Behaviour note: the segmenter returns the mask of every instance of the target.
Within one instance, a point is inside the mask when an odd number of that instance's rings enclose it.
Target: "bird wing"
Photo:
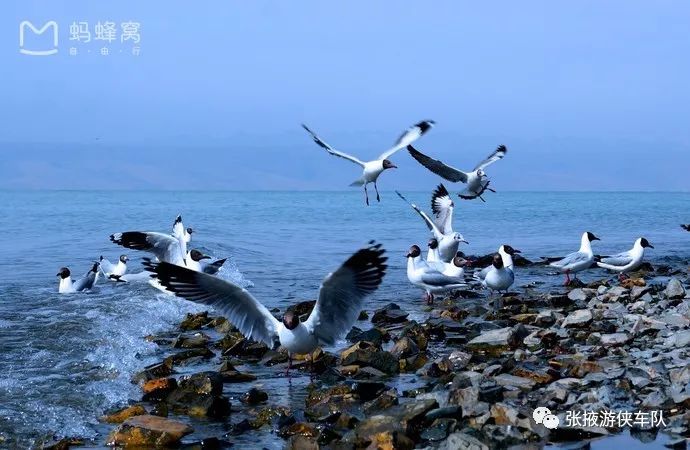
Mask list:
[[[621,266],[625,266],[633,261],[633,258],[630,251],[625,251],[627,252],[622,252],[618,254],[609,256],[604,256],[600,257],[600,261],[606,265]]]
[[[491,270],[493,266],[494,265],[490,265],[480,270],[482,271],[476,272],[474,274],[474,278],[483,281]]]
[[[431,208],[436,218],[436,224],[443,234],[448,234],[453,232],[452,221],[453,218],[454,204],[448,192],[443,184],[439,184],[435,191],[433,192],[431,202]]]
[[[390,149],[381,154],[378,159],[381,160],[387,159],[399,150],[407,146],[418,139],[432,127],[434,123],[433,121],[421,121],[405,130]]]
[[[73,287],[76,292],[80,291],[90,289],[95,285],[96,279],[100,265],[96,262],[93,267],[81,278],[77,280],[73,283]]]
[[[154,273],[156,277],[165,288],[176,295],[188,300],[214,307],[220,312],[246,337],[262,342],[272,347],[277,337],[277,331],[280,323],[270,312],[245,289],[223,279],[204,273],[194,271],[190,269],[165,262],[155,263],[145,258],[144,265],[147,271]]]
[[[180,240],[182,240],[184,237],[186,231],[182,222],[182,220],[181,215],[178,215],[175,220],[173,225],[172,232],[172,236]]]
[[[565,267],[570,265],[575,264],[589,260],[591,257],[586,253],[578,251],[579,252],[574,252],[567,255],[562,259],[558,261],[553,262],[549,265],[556,267]]]
[[[228,259],[226,258],[218,260],[217,260],[212,263],[207,264],[202,268],[203,272],[211,275],[215,275],[220,269],[226,261]]]
[[[506,155],[507,151],[507,147],[504,145],[499,145],[495,151],[484,160],[478,164],[473,170],[475,171],[481,169],[483,169],[489,165],[501,159]]]
[[[113,272],[116,266],[110,262],[107,258],[106,258],[102,256],[100,258],[100,268],[105,275],[107,275]]]
[[[159,260],[179,265],[185,265],[185,255],[182,250],[181,245],[181,241],[175,237],[167,234],[156,232],[149,232],[129,231],[127,232],[117,233],[110,235],[110,240],[114,243],[130,249],[147,251],[155,255]]]
[[[344,334],[348,332],[359,315],[364,298],[374,292],[381,283],[387,267],[385,253],[380,244],[375,244],[372,240],[369,247],[359,250],[340,266],[337,270],[326,277],[321,286],[318,299],[312,312],[304,324],[311,333],[322,343],[332,345]]]
[[[439,272],[434,270],[429,270],[422,273],[421,278],[422,283],[431,286],[439,287],[455,285],[465,285],[464,279],[462,279],[455,277],[450,277]]]
[[[690,224],[681,224],[681,228],[687,231],[690,231]]]
[[[408,201],[400,192],[396,190],[396,194],[403,200],[411,206],[422,218],[425,222],[427,226],[437,239],[443,238],[443,234],[441,231],[431,218],[424,212],[419,209],[416,205]]]
[[[447,165],[440,160],[436,160],[418,151],[409,144],[407,148],[412,157],[425,167],[432,172],[445,179],[452,182],[467,182],[468,177],[466,173],[460,170]]]
[[[306,125],[302,124],[302,126],[312,137],[315,143],[326,150],[330,154],[350,161],[363,167],[364,167],[364,162],[357,158],[351,155],[336,150],[316,135],[313,131],[309,129]]]

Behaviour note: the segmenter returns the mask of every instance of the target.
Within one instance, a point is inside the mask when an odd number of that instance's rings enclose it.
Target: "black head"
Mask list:
[[[190,255],[191,259],[198,262],[204,259],[210,259],[210,256],[205,255],[200,251],[196,249],[194,249],[190,251]]]
[[[129,260],[129,258],[125,255],[121,255],[119,258],[119,259],[121,262],[126,264]]]
[[[175,220],[174,224],[176,224],[182,222],[182,220],[181,215],[178,215]]]
[[[493,258],[492,264],[496,269],[500,269],[503,268],[503,261],[502,257],[498,254],[495,254]]]
[[[56,275],[63,279],[70,277],[71,273],[69,269],[65,267],[62,267]]]
[[[191,235],[193,233],[193,229],[190,227],[188,227],[186,231],[187,231],[187,233]]]
[[[433,238],[428,241],[428,246],[430,249],[434,249],[438,248],[438,243],[437,239]]]
[[[655,248],[649,242],[646,238],[642,237],[640,242],[642,247],[645,248]]]
[[[97,273],[98,273],[99,268],[100,264],[97,260],[93,265],[91,269],[92,272]]]
[[[415,245],[414,245],[412,246],[411,246],[406,256],[406,257],[411,258],[409,257],[415,258],[421,255],[421,250],[419,246]]]
[[[590,242],[597,240],[601,240],[593,234],[594,233],[588,232],[587,233],[587,237]]]
[[[421,135],[422,134],[424,134],[431,128],[435,125],[435,122],[431,120],[424,120],[426,121],[422,121],[415,125],[420,128]]]
[[[397,166],[393,164],[390,160],[386,159],[384,159],[382,164],[384,170],[387,169],[397,168]]]
[[[457,267],[464,267],[468,262],[467,260],[459,256],[457,256],[453,258],[453,265]]]
[[[284,325],[288,330],[292,330],[294,329],[299,325],[300,321],[299,317],[293,312],[291,311],[287,311],[283,317],[282,321]]]
[[[517,253],[521,253],[521,251],[513,248],[512,246],[505,244],[503,246],[505,253],[512,256]]]

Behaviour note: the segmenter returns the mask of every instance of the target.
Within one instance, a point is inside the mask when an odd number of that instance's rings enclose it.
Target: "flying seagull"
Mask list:
[[[383,171],[397,167],[389,159],[394,153],[415,141],[427,132],[436,122],[428,120],[422,121],[410,127],[400,136],[392,147],[380,155],[377,159],[369,161],[363,161],[349,154],[336,150],[324,141],[305,125],[301,125],[312,137],[315,143],[323,148],[330,154],[350,161],[362,167],[363,171],[361,177],[349,185],[351,186],[364,186],[365,198],[366,205],[369,205],[367,186],[369,183],[373,183],[375,188],[377,201],[381,201],[377,186],[377,180]]]
[[[420,152],[410,145],[407,148],[412,157],[425,167],[432,172],[445,179],[452,182],[461,182],[466,184],[465,188],[459,195],[460,198],[470,200],[478,197],[484,202],[482,195],[486,190],[495,191],[489,187],[490,181],[486,175],[485,168],[491,164],[505,157],[507,150],[506,146],[502,145],[498,146],[496,150],[484,160],[475,166],[473,170],[469,172],[462,171],[446,164],[439,160],[436,160]]]
[[[128,231],[110,235],[110,240],[114,243],[130,249],[147,251],[153,254],[161,261],[179,265],[186,265],[187,243],[191,242],[191,236],[193,232],[192,228],[185,228],[182,222],[182,218],[178,215],[173,225],[173,234],[168,234],[157,232]]]
[[[359,250],[348,259],[334,272],[326,276],[321,286],[315,306],[307,320],[303,322],[291,311],[286,312],[281,321],[277,320],[268,309],[246,290],[228,281],[207,274],[164,262],[156,263],[146,260],[144,264],[167,290],[186,299],[214,307],[226,317],[247,338],[262,342],[275,349],[279,343],[289,351],[289,372],[292,353],[303,354],[312,352],[320,345],[332,345],[351,329],[358,316],[365,298],[376,290],[384,277],[386,269],[384,250],[372,241],[368,247]]]

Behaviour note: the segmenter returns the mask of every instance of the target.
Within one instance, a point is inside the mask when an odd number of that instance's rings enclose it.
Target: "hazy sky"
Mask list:
[[[438,125],[417,143],[420,150],[467,170],[503,142],[510,149],[506,158],[490,168],[495,188],[505,190],[690,190],[690,37],[690,3],[682,1],[506,1],[484,2],[432,1],[268,1],[14,0],[0,3],[0,188],[177,189],[343,189],[360,174],[357,166],[330,156],[313,144],[299,124],[305,122],[336,148],[367,158],[385,150],[406,127],[422,119],[434,119]],[[58,54],[42,57],[19,54],[19,23],[25,19],[39,26],[52,19],[59,24]],[[437,180],[403,151],[392,158],[401,168],[380,178],[380,189],[431,189]],[[139,56],[133,54],[133,40],[120,42],[122,22],[140,22]],[[115,22],[116,42],[94,41],[96,22]],[[92,42],[70,41],[72,22],[87,22]],[[25,39],[26,46],[51,43],[47,33]],[[109,56],[99,54],[107,45]]]

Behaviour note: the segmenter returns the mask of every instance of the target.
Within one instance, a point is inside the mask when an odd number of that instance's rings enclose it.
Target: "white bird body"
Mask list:
[[[434,121],[421,121],[407,129],[398,139],[391,148],[380,155],[377,159],[366,161],[360,159],[352,155],[337,150],[324,141],[305,125],[301,125],[311,136],[315,143],[326,150],[330,154],[347,160],[362,167],[362,176],[349,185],[352,186],[364,186],[366,204],[369,204],[368,198],[367,185],[373,182],[377,195],[377,200],[380,201],[380,196],[378,192],[377,183],[378,178],[384,170],[395,168],[397,167],[388,159],[396,152],[405,147],[419,138],[424,134],[434,125]]]
[[[504,291],[511,287],[514,281],[514,274],[513,270],[505,267],[497,268],[492,266],[482,283],[483,286],[496,291]]]
[[[595,236],[588,232],[582,234],[580,249],[576,252],[572,253],[561,259],[550,264],[550,266],[555,268],[564,273],[576,273],[591,267],[594,261],[594,255],[591,247],[590,236]],[[594,240],[598,240],[596,236]]]
[[[99,267],[100,265],[97,261],[88,272],[81,278],[75,281],[72,280],[70,271],[66,267],[61,268],[59,273],[56,275],[60,277],[58,289],[58,293],[63,294],[73,293],[91,289],[97,282],[99,274]]]
[[[281,345],[286,348],[289,352],[296,354],[305,354],[314,351],[319,345],[318,339],[312,334],[303,322],[300,322],[295,329],[291,330],[286,327],[282,322],[279,322],[277,326],[277,332]]]
[[[121,281],[120,278],[126,273],[127,267],[127,263],[128,259],[126,255],[121,255],[118,260],[117,264],[113,264],[106,258],[102,256],[100,258],[100,270],[104,275],[107,280],[112,281]]]
[[[421,252],[418,246],[414,245],[409,251],[407,257],[407,275],[409,282],[425,291],[425,298],[430,305],[433,301],[434,294],[439,294],[466,287],[467,285],[462,278],[449,276],[431,267],[421,259]]]
[[[644,238],[638,238],[630,250],[611,256],[602,258],[600,262],[597,262],[597,265],[602,268],[617,272],[624,273],[636,270],[642,265],[645,251],[645,248],[655,248]]]
[[[130,231],[111,234],[109,239],[114,243],[130,249],[147,251],[151,253],[160,261],[182,266],[186,266],[187,245],[191,240],[192,228],[184,228],[181,217],[179,215],[174,222],[172,235],[158,232],[150,232]]]

